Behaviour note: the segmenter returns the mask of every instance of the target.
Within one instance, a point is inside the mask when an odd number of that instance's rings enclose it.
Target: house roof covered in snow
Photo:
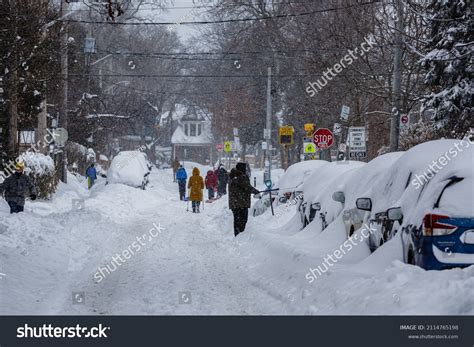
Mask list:
[[[185,121],[190,120],[188,121],[201,120],[209,120],[211,116],[210,113],[197,106],[188,106],[181,104],[176,104],[173,111],[166,111],[159,115],[157,121],[160,123],[166,120],[170,117],[175,121]]]
[[[180,145],[208,145],[212,143],[211,125],[209,121],[201,121],[202,130],[200,135],[190,136],[186,135],[185,130],[183,124],[179,124],[172,136],[171,141],[173,145],[179,144]]]

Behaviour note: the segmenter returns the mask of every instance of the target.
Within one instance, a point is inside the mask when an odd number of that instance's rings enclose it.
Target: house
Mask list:
[[[180,105],[176,105],[173,112],[166,112],[161,119],[171,117],[175,121],[176,127],[171,135],[172,157],[177,158],[182,161],[191,161],[203,164],[209,164],[213,162],[213,151],[214,149],[211,128],[210,114],[200,108],[196,107]]]

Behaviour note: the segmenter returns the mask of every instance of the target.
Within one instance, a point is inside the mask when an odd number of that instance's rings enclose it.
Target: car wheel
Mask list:
[[[306,227],[309,223],[306,217],[305,217],[303,225],[303,227]]]
[[[407,257],[407,263],[412,265],[416,265],[415,254],[415,253],[412,247],[410,246],[408,250]]]
[[[352,224],[351,226],[349,234],[349,237],[352,237],[353,233],[354,235],[355,229],[353,225]]]

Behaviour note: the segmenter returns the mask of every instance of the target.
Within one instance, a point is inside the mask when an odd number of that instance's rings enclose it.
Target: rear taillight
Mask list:
[[[424,216],[423,231],[423,235],[428,236],[440,236],[452,234],[457,228],[457,227],[446,223],[442,223],[439,221],[451,218],[449,216],[433,214],[428,214]]]

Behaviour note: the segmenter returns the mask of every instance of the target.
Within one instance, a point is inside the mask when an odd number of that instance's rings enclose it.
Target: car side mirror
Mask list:
[[[345,203],[345,196],[344,192],[340,191],[338,191],[333,193],[332,198],[333,200],[339,202],[343,204]]]
[[[361,210],[367,211],[371,211],[372,209],[372,202],[370,198],[358,198],[356,201],[356,207]]]
[[[311,206],[314,210],[321,210],[321,204],[318,202],[314,203],[312,203]]]
[[[400,207],[395,207],[387,210],[387,216],[389,220],[395,221],[399,221],[403,219],[403,215],[402,211]]]

